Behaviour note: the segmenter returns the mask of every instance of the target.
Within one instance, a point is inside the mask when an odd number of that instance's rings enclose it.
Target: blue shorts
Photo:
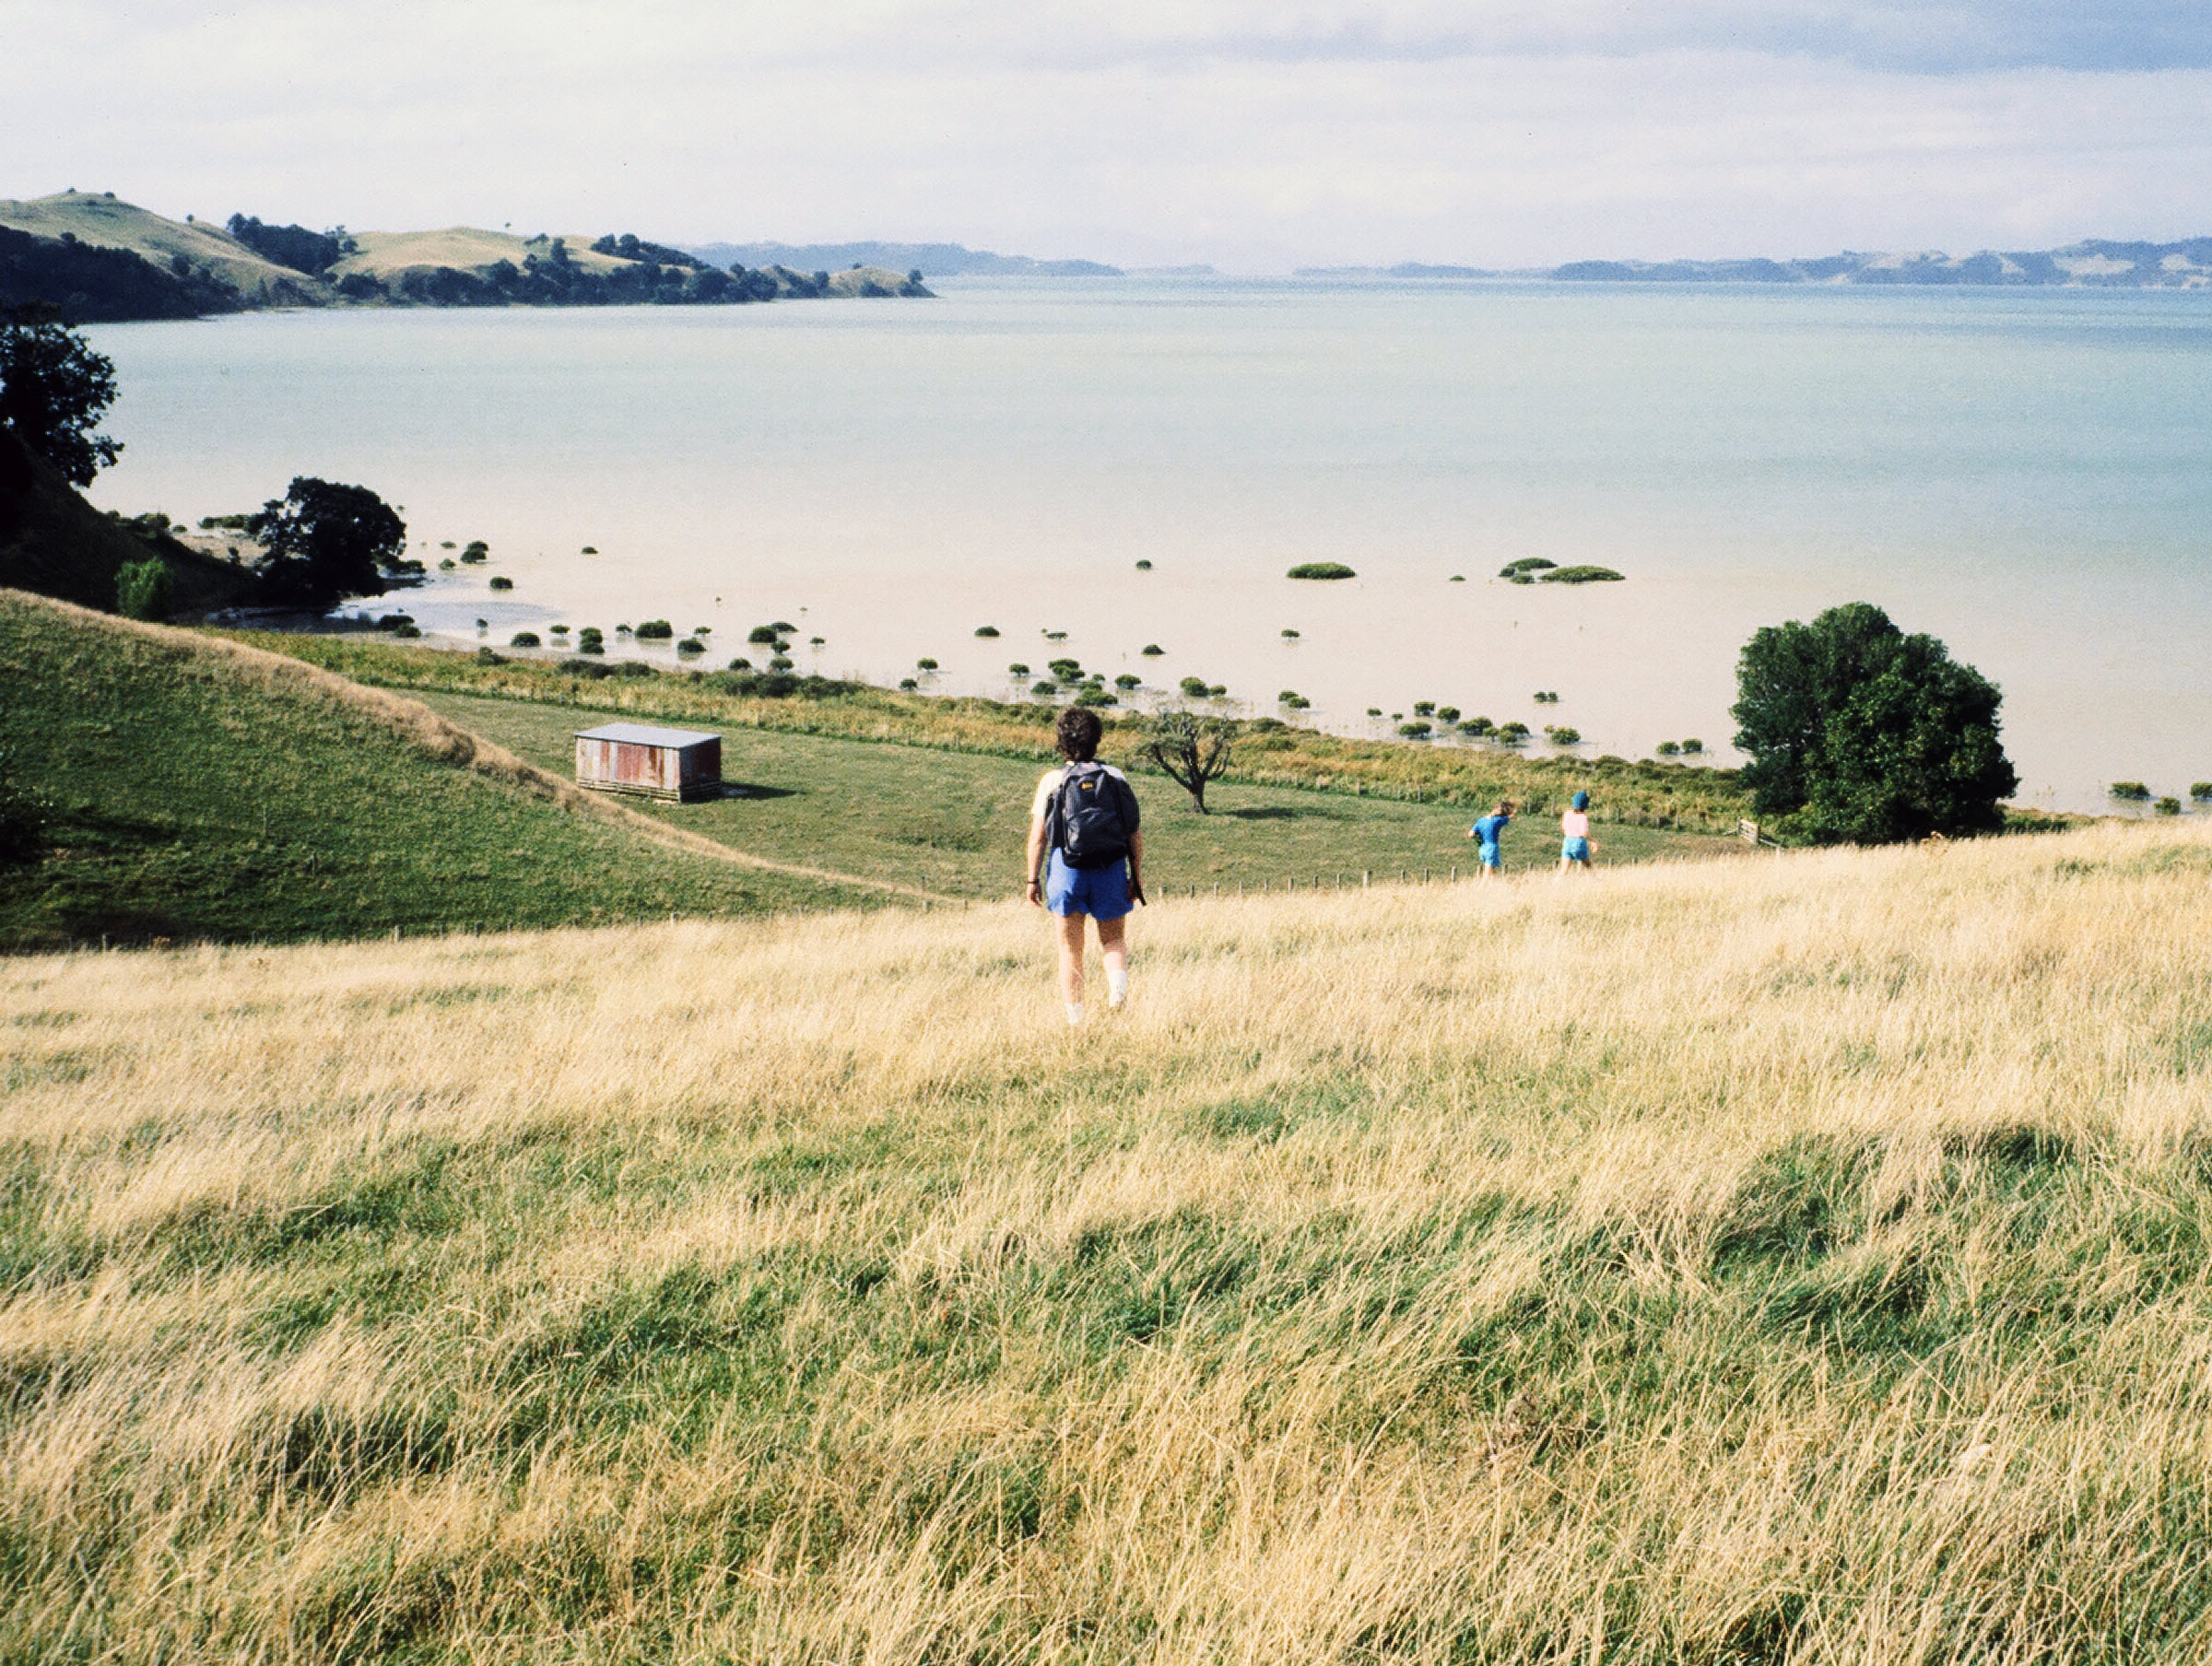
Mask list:
[[[1095,920],[1113,921],[1128,914],[1132,908],[1125,861],[1095,869],[1076,869],[1069,866],[1056,849],[1049,858],[1043,889],[1046,907],[1051,913],[1063,917],[1087,915]]]
[[[1501,852],[1499,844],[1484,842],[1478,845],[1478,859],[1482,865],[1495,870],[1501,868]]]
[[[1589,843],[1587,838],[1574,837],[1564,839],[1562,850],[1562,859],[1573,862],[1587,862],[1590,857]]]

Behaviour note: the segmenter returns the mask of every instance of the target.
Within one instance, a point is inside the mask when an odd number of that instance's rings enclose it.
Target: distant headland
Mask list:
[[[1069,277],[1125,276],[1121,267],[1082,259],[1044,260],[972,250],[957,243],[900,243],[875,241],[827,244],[790,245],[772,241],[747,243],[716,242],[685,245],[690,253],[712,264],[725,266],[735,263],[752,267],[781,265],[802,269],[840,269],[858,265],[917,272],[924,277],[982,276]]]
[[[1731,284],[2187,288],[2212,286],[2212,237],[2163,243],[2091,240],[2045,251],[1983,251],[1959,258],[1939,252],[1847,252],[1812,259],[1680,260],[1665,262],[1585,260],[1548,268],[1500,269],[1403,263],[1393,266],[1300,267],[1295,276],[1310,278],[1472,279],[1509,278],[1591,283],[1727,283]]]
[[[223,225],[171,219],[106,194],[70,191],[29,201],[0,200],[0,310],[45,303],[76,323],[177,318],[273,308],[340,306],[457,307],[741,304],[791,299],[930,297],[918,268],[902,271],[858,261],[807,268],[778,263],[722,263],[629,234],[526,236],[467,228],[406,232],[359,232],[267,224],[239,213]]]

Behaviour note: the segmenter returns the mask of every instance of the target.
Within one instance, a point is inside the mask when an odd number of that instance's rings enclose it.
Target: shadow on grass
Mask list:
[[[1349,819],[1344,813],[1332,808],[1318,806],[1269,805],[1227,809],[1216,813],[1230,817],[1250,821],[1283,821],[1311,819],[1340,821]]]

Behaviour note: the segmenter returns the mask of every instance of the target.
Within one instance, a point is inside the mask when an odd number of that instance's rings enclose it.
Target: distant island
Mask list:
[[[923,278],[955,276],[1124,276],[1122,267],[1079,259],[1043,260],[971,250],[956,243],[901,243],[865,241],[853,243],[794,245],[773,242],[737,243],[719,242],[686,245],[691,255],[718,265],[739,264],[751,267],[782,265],[803,269],[833,269],[869,265],[919,273]]]
[[[29,201],[0,201],[0,311],[43,303],[76,323],[177,318],[273,308],[342,306],[477,307],[738,304],[793,299],[930,297],[918,268],[900,271],[859,262],[807,269],[782,264],[714,263],[693,252],[626,234],[523,236],[468,228],[392,233],[270,225],[237,213],[224,226],[171,220],[113,196],[74,190]]]
[[[1477,279],[1501,278],[1590,283],[1730,283],[1734,284],[2190,288],[2212,285],[2212,237],[2163,243],[2091,240],[2045,251],[1984,251],[1959,258],[1940,252],[1847,252],[1813,259],[1677,260],[1663,263],[1585,259],[1551,268],[1500,269],[1403,263],[1393,266],[1300,267],[1295,276],[1307,278]]]

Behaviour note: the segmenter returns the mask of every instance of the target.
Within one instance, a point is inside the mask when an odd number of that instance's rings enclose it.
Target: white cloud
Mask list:
[[[0,192],[105,188],[166,211],[392,227],[463,221],[700,239],[947,238],[1027,252],[1266,266],[1413,258],[1517,265],[1588,255],[1805,253],[1851,247],[2030,245],[2090,235],[2181,236],[2212,229],[2212,81],[2195,18],[2172,6],[2086,8],[1988,1],[1943,8],[1753,4],[1257,4],[1027,6],[893,0],[840,6],[286,4],[46,6],[0,0],[0,39],[31,44],[0,62]]]

